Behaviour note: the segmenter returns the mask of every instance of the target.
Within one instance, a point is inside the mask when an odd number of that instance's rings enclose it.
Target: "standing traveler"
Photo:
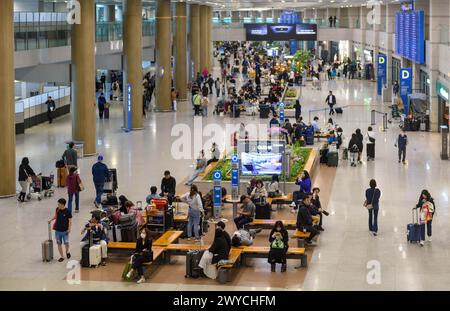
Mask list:
[[[357,166],[357,162],[359,151],[359,142],[357,137],[355,133],[353,133],[348,145],[348,150],[350,154],[350,162],[352,167],[356,167]]]
[[[72,142],[71,141],[68,145],[68,147],[64,152],[62,156],[62,160],[63,159],[67,169],[68,170],[70,171],[70,168],[75,167],[77,167],[77,160],[78,156],[77,151],[73,149],[74,147],[74,143]]]
[[[179,95],[178,91],[174,88],[171,88],[171,96],[172,110],[176,112],[177,110],[177,100],[179,96]]]
[[[313,222],[312,217],[308,208],[311,204],[311,194],[306,194],[303,198],[302,202],[299,205],[296,225],[297,229],[303,232],[310,232],[310,236],[304,241],[310,245],[314,237],[320,234],[320,231],[313,226]]]
[[[84,187],[81,180],[76,167],[72,167],[69,169],[69,173],[66,179],[66,184],[68,191],[68,209],[72,214],[72,206],[73,198],[75,195],[75,213],[79,213],[79,195],[80,191],[84,190]]]
[[[201,104],[202,108],[202,115],[203,117],[207,117],[208,115],[208,109],[209,101],[208,97],[203,97],[202,100]]]
[[[404,165],[407,162],[405,161],[406,155],[406,148],[408,143],[408,139],[406,133],[402,130],[397,139],[395,146],[398,147],[398,161],[400,164],[401,160]]]
[[[395,81],[394,85],[393,86],[393,92],[395,96],[397,96],[399,92],[399,85],[398,81]]]
[[[268,257],[268,261],[271,265],[271,272],[275,272],[277,263],[281,264],[281,272],[286,272],[287,268],[286,259],[286,255],[288,248],[288,244],[289,238],[288,233],[283,224],[283,222],[278,220],[275,224],[269,236],[270,249]]]
[[[190,241],[194,233],[196,243],[201,240],[199,233],[200,227],[201,216],[204,211],[202,201],[196,185],[192,185],[189,192],[188,192],[179,198],[181,202],[187,203],[189,207],[188,213],[187,236],[187,240]]]
[[[242,205],[240,211],[239,209],[238,214],[239,216],[234,219],[235,224],[238,230],[243,229],[245,225],[252,222],[253,220],[256,208],[253,202],[251,201],[250,196],[246,195],[242,195],[241,197],[241,201]]]
[[[364,138],[362,134],[360,129],[356,129],[355,133],[356,135],[359,152],[358,150],[358,163],[360,164],[362,163],[361,158],[363,150],[364,144]]]
[[[98,209],[100,206],[101,202],[101,198],[103,194],[104,185],[106,181],[109,177],[109,170],[107,166],[103,163],[103,157],[104,156],[100,155],[98,157],[98,161],[93,165],[92,170],[93,180],[96,191],[96,198],[94,202],[94,204]]]
[[[297,98],[295,105],[294,104],[295,112],[295,121],[299,120],[299,119],[301,115],[302,106],[301,105],[299,100]]]
[[[98,98],[98,102],[99,118],[102,119],[103,119],[104,115],[104,112],[106,103],[106,99],[103,92],[102,92]]]
[[[331,16],[330,15],[328,19],[329,23],[329,27],[332,28],[333,22],[333,17]]]
[[[366,143],[367,161],[373,160],[371,161],[375,160],[375,143],[376,139],[375,138],[375,134],[373,131],[372,127],[368,126],[368,131],[366,135]]]
[[[153,261],[152,243],[151,232],[146,228],[142,228],[136,242],[136,247],[134,253],[131,257],[132,268],[127,274],[127,279],[130,279],[135,271],[139,272],[138,273],[138,279],[137,283],[140,284],[145,282],[143,264],[149,262]]]
[[[52,124],[53,120],[53,113],[56,109],[56,105],[54,100],[53,100],[51,96],[48,96],[48,99],[45,104],[47,105],[47,113],[49,124]]]
[[[36,176],[36,175],[32,169],[29,164],[29,159],[26,157],[24,157],[21,162],[21,165],[19,166],[18,179],[19,183],[21,187],[21,191],[19,195],[18,200],[20,202],[24,202],[27,194],[29,190],[30,185],[32,181],[32,178]]]
[[[220,95],[221,87],[220,78],[217,78],[215,82],[213,83],[215,83],[216,95],[218,98]]]
[[[214,79],[213,79],[211,74],[209,74],[207,82],[209,87],[209,94],[213,94],[213,91]]]
[[[173,176],[172,178],[170,171],[166,170],[164,173],[164,177],[162,178],[161,185],[161,192],[160,196],[163,197],[167,197],[169,205],[172,204],[173,198],[175,197],[176,189],[176,180]]]
[[[336,27],[337,18],[335,15],[333,18],[333,27]]]
[[[336,99],[335,95],[333,95],[332,91],[329,91],[329,95],[327,97],[325,102],[327,103],[330,109],[329,114],[334,116],[335,112],[333,108],[336,104]]]
[[[200,115],[200,110],[202,101],[202,97],[199,93],[195,93],[197,94],[194,94],[193,99],[194,112],[194,116],[196,116]]]
[[[203,97],[207,97],[209,95],[209,91],[208,84],[206,81],[203,85],[202,90],[201,88],[202,94]]]
[[[434,200],[428,190],[424,189],[421,193],[419,200],[416,206],[416,209],[419,209],[419,213],[420,235],[421,236],[420,241],[420,245],[424,247],[425,237],[425,226],[427,232],[428,242],[432,242],[432,221],[434,217],[435,211],[435,205]]]
[[[377,221],[379,209],[379,202],[381,195],[381,191],[377,188],[377,184],[375,180],[371,178],[369,185],[370,187],[366,190],[365,195],[365,201],[364,206],[368,209],[369,217],[369,231],[375,236],[377,236],[378,228],[378,221]]]
[[[59,262],[64,261],[64,255],[62,247],[63,243],[65,246],[67,260],[71,258],[69,247],[69,235],[71,230],[72,222],[72,216],[71,212],[67,209],[66,204],[66,200],[62,198],[58,200],[58,204],[53,218],[48,221],[49,225],[52,221],[56,221],[53,226],[53,230],[55,230],[55,237],[59,252],[60,256]]]

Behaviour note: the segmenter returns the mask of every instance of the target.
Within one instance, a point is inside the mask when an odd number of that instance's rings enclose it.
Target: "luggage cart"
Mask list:
[[[27,199],[30,200],[34,197],[35,197],[40,201],[41,201],[43,197],[52,197],[54,194],[54,177],[52,176],[42,176],[42,174],[40,174],[32,178],[32,182],[30,185],[30,190],[28,196],[27,194]]]
[[[106,194],[116,194],[118,188],[117,173],[117,169],[109,169],[109,176],[106,181],[104,187],[104,191],[102,191]]]

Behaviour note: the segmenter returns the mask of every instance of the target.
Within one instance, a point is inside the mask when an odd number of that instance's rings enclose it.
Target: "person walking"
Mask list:
[[[176,112],[177,110],[177,100],[179,96],[179,95],[178,91],[174,88],[171,88],[171,99],[172,107],[172,111]]]
[[[216,93],[216,95],[219,99],[220,95],[221,87],[220,78],[217,78],[214,83],[215,85]]]
[[[362,134],[360,129],[356,129],[355,133],[356,135],[359,152],[358,150],[358,164],[362,164],[361,158],[363,150],[364,144],[364,138]]]
[[[202,97],[199,93],[195,93],[197,94],[194,94],[193,98],[194,112],[194,116],[196,116],[200,115],[200,110],[202,101]]]
[[[336,27],[337,17],[338,16],[334,16],[333,19],[333,27]]]
[[[103,156],[99,154],[97,163],[94,164],[92,168],[93,181],[95,186],[96,193],[96,197],[94,203],[94,205],[98,208],[100,207],[102,194],[103,194],[104,185],[106,181],[109,176],[109,170],[107,166],[103,163]]]
[[[99,118],[102,119],[103,119],[104,115],[104,112],[106,104],[106,99],[103,92],[102,92],[98,98],[98,104]]]
[[[328,19],[329,23],[329,28],[332,28],[333,24],[333,17],[331,16],[330,15]]]
[[[72,206],[73,198],[75,195],[75,213],[79,213],[79,193],[84,190],[84,187],[81,180],[79,175],[77,172],[77,168],[72,166],[73,167],[70,167],[68,176],[66,178],[66,184],[68,191],[68,209],[72,214]]]
[[[202,100],[201,104],[202,108],[202,117],[207,117],[208,115],[208,109],[209,101],[208,97],[203,97]]]
[[[333,108],[336,104],[336,99],[335,95],[333,95],[332,91],[329,91],[329,95],[327,97],[325,102],[327,103],[330,109],[330,110],[329,114],[334,116],[335,112]]]
[[[405,161],[406,155],[406,148],[408,143],[408,139],[406,133],[402,130],[397,139],[395,146],[398,147],[398,163],[403,162],[401,163],[406,164],[406,159]]]
[[[375,138],[375,134],[372,128],[373,127],[368,126],[368,131],[366,135],[366,145],[367,161],[374,161],[375,159],[375,143],[376,139]]]
[[[21,187],[21,190],[18,199],[19,202],[25,202],[25,198],[29,190],[30,185],[32,181],[32,177],[35,177],[36,175],[33,170],[30,166],[29,163],[29,159],[26,157],[24,157],[21,162],[21,164],[19,167],[18,177],[18,181]]]
[[[47,108],[47,115],[49,123],[50,124],[52,124],[53,120],[53,113],[56,109],[56,105],[54,100],[53,100],[51,96],[48,96],[48,98],[46,102]]]
[[[295,105],[294,104],[295,112],[295,121],[297,122],[299,119],[301,115],[302,106],[301,105],[299,100],[297,98]]]
[[[364,205],[367,209],[369,214],[369,218],[368,222],[369,226],[369,231],[375,236],[377,236],[378,228],[378,221],[379,203],[381,195],[381,191],[377,188],[377,184],[375,180],[371,179],[369,183],[369,188],[365,192],[365,200]]]
[[[421,233],[420,244],[422,246],[424,246],[425,238],[425,227],[426,227],[428,242],[432,242],[432,221],[434,217],[435,211],[435,205],[434,200],[428,190],[424,189],[422,191],[417,204],[415,208],[419,210],[419,220]]]

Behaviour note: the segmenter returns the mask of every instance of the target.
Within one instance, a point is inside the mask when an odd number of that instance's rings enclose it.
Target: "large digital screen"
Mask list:
[[[287,41],[291,40],[302,41],[317,41],[317,24],[308,24],[304,23],[296,24],[263,24],[259,23],[257,24],[245,24],[246,32],[246,41]]]
[[[421,64],[425,64],[425,20],[424,11],[400,11],[396,13],[395,20],[395,53],[408,59],[416,63]]]
[[[282,154],[264,153],[247,153],[243,152],[245,153],[241,153],[241,174],[245,176],[252,176],[271,175],[275,174],[280,175],[282,172]]]

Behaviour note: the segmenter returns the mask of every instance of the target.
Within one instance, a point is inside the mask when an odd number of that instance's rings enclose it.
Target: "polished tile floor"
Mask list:
[[[119,278],[108,276],[106,282],[99,281],[97,276],[87,277],[85,271],[80,285],[70,285],[64,280],[68,271],[65,264],[41,262],[41,241],[47,237],[47,220],[52,216],[55,206],[55,199],[48,199],[18,204],[15,198],[0,200],[0,263],[0,289],[71,290],[180,290],[239,290],[243,289],[338,290],[450,290],[448,182],[450,172],[448,162],[440,160],[440,136],[436,133],[408,133],[410,141],[407,153],[407,165],[398,164],[394,142],[400,130],[394,122],[386,132],[380,131],[381,120],[377,122],[376,162],[365,162],[356,169],[341,161],[337,171],[324,168],[319,175],[321,187],[331,190],[322,196],[327,199],[331,215],[325,219],[325,231],[311,255],[307,272],[290,269],[285,279],[268,273],[266,261],[254,261],[255,266],[228,285],[222,286],[208,280],[185,281],[183,277],[176,277],[172,283],[163,281],[164,272],[185,271],[180,258],[177,267],[167,267],[155,274],[155,280],[142,285],[120,282]],[[119,106],[113,109],[111,119],[97,122],[98,151],[103,154],[107,165],[118,168],[120,193],[124,193],[133,201],[144,199],[151,185],[159,185],[162,173],[166,169],[170,169],[180,185],[192,170],[193,160],[172,160],[171,143],[177,138],[170,136],[173,125],[183,123],[193,127],[193,117],[188,103],[179,103],[179,112],[150,114],[142,131],[127,133],[121,131],[122,115]],[[348,106],[335,120],[348,136],[357,127],[365,130],[370,123],[370,109],[385,111],[389,108],[377,103],[375,83],[359,81],[334,81],[324,83],[321,92],[305,86],[302,92],[303,116],[308,120],[309,111],[326,107],[324,101],[329,89],[335,92],[339,105]],[[52,125],[40,125],[17,137],[17,164],[23,156],[28,156],[35,171],[47,175],[54,170],[54,163],[64,151],[64,142],[71,138],[70,116],[57,119]],[[433,241],[422,248],[406,243],[406,224],[411,222],[411,210],[423,188],[429,189],[436,201],[437,214],[433,224]],[[82,177],[88,189],[81,194],[81,212],[75,216],[71,238],[74,259],[78,259],[80,255],[78,243],[81,237],[79,233],[92,207],[94,193],[89,170],[95,158],[84,158],[79,164]],[[371,177],[376,179],[383,193],[379,218],[379,237],[373,237],[368,233],[367,212],[362,206],[364,192]],[[246,117],[233,119],[211,115],[212,106],[204,124],[225,124],[231,122],[259,122],[258,118]],[[56,197],[64,197],[66,192],[57,189]],[[323,112],[311,112],[312,117],[317,114],[325,121]],[[109,267],[107,271],[120,271],[119,267]],[[93,275],[100,272],[87,272]]]

